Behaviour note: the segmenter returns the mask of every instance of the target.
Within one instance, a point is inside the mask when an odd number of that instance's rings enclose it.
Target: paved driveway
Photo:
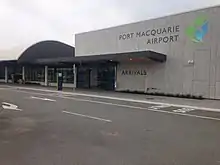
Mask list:
[[[1,107],[0,118],[0,164],[5,165],[93,165],[179,165],[216,165],[220,164],[220,116],[218,112],[213,112],[190,108],[144,103],[140,103],[122,100],[66,94],[46,91],[36,91],[25,89],[20,90],[8,87],[0,89],[0,102],[8,103],[8,107],[12,104],[16,106],[18,110],[11,108]]]

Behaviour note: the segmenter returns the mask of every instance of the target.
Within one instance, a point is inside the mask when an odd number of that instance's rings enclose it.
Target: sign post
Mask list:
[[[62,91],[63,87],[63,77],[62,73],[58,73],[57,78],[57,89],[58,91]]]

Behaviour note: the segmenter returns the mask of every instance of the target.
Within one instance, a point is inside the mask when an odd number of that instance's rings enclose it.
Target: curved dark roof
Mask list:
[[[61,42],[55,41],[43,41],[33,45],[24,51],[18,59],[18,62],[21,63],[38,63],[37,61],[41,60],[42,59],[46,59],[63,58],[70,58],[75,56],[75,48],[69,45],[65,44]]]

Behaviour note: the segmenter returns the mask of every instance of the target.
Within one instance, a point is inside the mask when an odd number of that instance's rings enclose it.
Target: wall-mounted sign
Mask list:
[[[180,26],[178,25],[174,25],[176,26],[162,27],[163,28],[148,29],[145,31],[132,32],[128,33],[124,33],[119,35],[119,40],[129,40],[134,38],[138,38],[147,37],[147,44],[158,44],[162,43],[177,42],[179,38]]]
[[[186,33],[190,39],[194,42],[200,43],[203,42],[204,37],[207,35],[209,28],[209,23],[206,17],[198,17],[191,25],[187,27],[186,32]]]
[[[121,75],[129,75],[136,76],[134,75],[146,76],[147,75],[147,71],[145,70],[122,70]]]

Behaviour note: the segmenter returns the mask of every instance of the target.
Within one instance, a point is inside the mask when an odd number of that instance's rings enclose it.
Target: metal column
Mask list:
[[[74,81],[74,88],[78,87],[77,86],[77,68],[75,64],[74,63],[73,67]]]
[[[25,67],[23,65],[22,70],[22,79],[25,83]]]
[[[9,67],[5,66],[5,83],[8,83],[8,68]]]
[[[45,66],[45,86],[48,86],[48,66]]]

